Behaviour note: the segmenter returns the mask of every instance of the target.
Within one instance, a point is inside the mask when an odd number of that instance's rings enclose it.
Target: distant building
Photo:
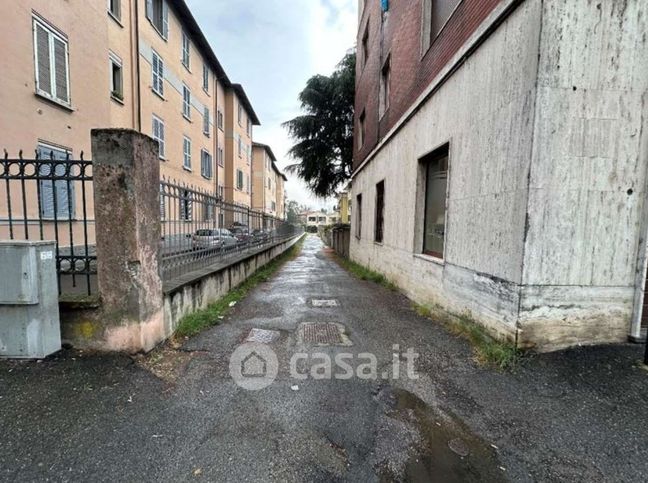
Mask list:
[[[646,194],[648,151],[647,107],[648,69],[647,42],[648,3],[643,1],[421,0],[384,2],[360,1],[355,114],[355,151],[352,192],[353,210],[350,258],[386,275],[415,301],[469,316],[492,332],[521,346],[549,350],[580,344],[620,342],[640,336],[644,299],[648,230]]]
[[[253,163],[253,170],[252,205],[253,209],[272,215],[281,219],[285,219],[285,192],[284,183],[286,179],[285,175],[279,170],[276,164],[276,158],[270,146],[259,143],[253,143],[253,151],[252,155]]]

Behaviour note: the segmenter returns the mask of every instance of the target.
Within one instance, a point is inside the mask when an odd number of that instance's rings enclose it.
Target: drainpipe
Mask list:
[[[138,0],[134,0],[134,4],[135,12],[134,11],[135,19],[134,25],[135,35],[135,46],[134,50],[136,58],[136,74],[137,106],[136,112],[137,118],[137,128],[138,132],[142,133],[142,116],[141,93],[141,70],[139,48],[140,41],[139,30],[139,13]]]

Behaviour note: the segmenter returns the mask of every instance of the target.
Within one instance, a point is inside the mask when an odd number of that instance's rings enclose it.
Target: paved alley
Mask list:
[[[0,481],[158,480],[171,481],[555,481],[563,480],[640,481],[648,475],[648,373],[638,367],[641,346],[583,349],[532,357],[510,374],[478,367],[466,342],[447,333],[440,325],[416,315],[405,296],[354,278],[340,268],[316,236],[308,236],[301,254],[235,306],[220,325],[187,342],[179,351],[166,350],[152,355],[168,371],[155,374],[148,369],[152,365],[141,357],[84,355],[68,351],[41,362],[0,362]],[[249,391],[238,386],[230,376],[230,356],[254,328],[279,332],[268,346],[276,354],[279,369],[276,381],[261,391]],[[315,379],[317,353],[335,357],[346,353],[354,372],[352,377]],[[400,378],[393,379],[394,344],[402,354],[410,348],[420,356],[415,360],[416,378],[407,377],[404,358],[400,356]],[[369,360],[368,353],[376,357],[378,378],[358,378],[358,364]],[[304,353],[297,366],[300,378],[291,377],[291,361],[295,353]]]

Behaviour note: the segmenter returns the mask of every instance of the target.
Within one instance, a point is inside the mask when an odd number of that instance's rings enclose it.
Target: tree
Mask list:
[[[290,199],[287,203],[287,219],[288,223],[295,224],[300,224],[299,214],[307,210],[296,201]]]
[[[341,61],[331,76],[316,75],[308,80],[305,88],[299,95],[302,109],[305,113],[283,124],[296,142],[288,154],[300,162],[288,166],[287,170],[301,178],[316,196],[325,197],[334,195],[338,186],[350,178],[352,169],[355,80],[355,72],[356,56],[355,52],[350,52]]]

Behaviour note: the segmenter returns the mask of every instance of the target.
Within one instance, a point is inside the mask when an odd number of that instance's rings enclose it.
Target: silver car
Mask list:
[[[237,245],[237,240],[229,230],[225,229],[202,229],[197,231],[192,237],[192,246],[194,250],[203,249],[228,249]]]

